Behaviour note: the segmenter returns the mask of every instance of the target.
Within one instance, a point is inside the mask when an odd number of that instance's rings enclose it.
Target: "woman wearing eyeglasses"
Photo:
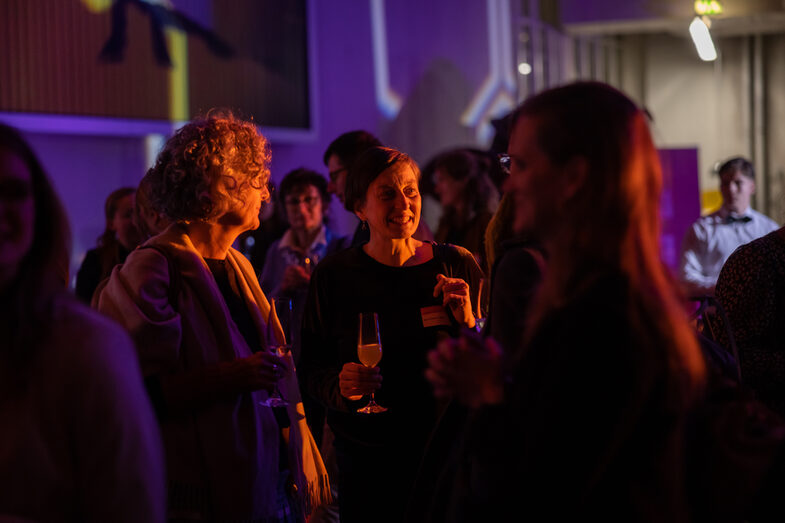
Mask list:
[[[268,253],[260,279],[262,288],[267,296],[284,296],[292,299],[294,322],[293,328],[292,352],[295,363],[299,362],[300,348],[300,324],[307,294],[311,270],[326,255],[348,246],[345,238],[336,236],[325,224],[330,195],[327,190],[327,180],[317,172],[301,168],[290,172],[283,179],[280,186],[280,200],[284,205],[287,220],[290,226],[281,239],[272,244]]]

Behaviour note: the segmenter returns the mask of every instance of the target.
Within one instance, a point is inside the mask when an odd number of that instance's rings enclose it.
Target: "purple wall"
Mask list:
[[[271,139],[273,152],[272,177],[278,182],[287,171],[300,166],[312,167],[326,174],[321,155],[329,142],[344,131],[363,128],[376,134],[386,143],[409,153],[421,163],[444,148],[475,143],[476,131],[461,124],[460,117],[482,85],[488,72],[487,2],[474,0],[388,0],[385,4],[389,79],[391,87],[402,99],[400,111],[392,117],[385,116],[376,98],[371,10],[371,3],[354,0],[310,1],[313,19],[311,36],[315,60],[312,81],[314,88],[313,131],[304,136]],[[66,205],[72,225],[74,240],[72,267],[75,271],[86,250],[92,247],[103,226],[103,200],[115,187],[138,184],[147,166],[144,136],[133,130],[115,130],[113,136],[43,133],[33,127],[24,131],[47,168]],[[355,218],[334,202],[331,209],[333,226],[343,234],[353,230]],[[189,13],[209,25],[209,0],[185,6]]]
[[[663,259],[668,266],[675,270],[678,268],[681,241],[687,228],[700,216],[700,194],[698,180],[698,149],[659,149],[659,155],[663,172],[663,189],[661,202],[662,232],[661,242]]]
[[[474,130],[460,124],[460,117],[488,72],[488,46],[486,2],[472,0],[435,0],[427,2],[416,0],[386,1],[385,10],[390,86],[403,100],[402,110],[393,118],[387,118],[379,108],[375,92],[373,42],[370,2],[358,2],[354,0],[333,0],[313,3],[317,25],[314,35],[316,46],[316,126],[313,140],[301,143],[273,143],[273,179],[279,181],[287,171],[304,165],[325,172],[322,161],[323,152],[332,139],[349,130],[365,129],[375,133],[385,144],[402,149],[422,163],[444,148],[475,143]],[[357,221],[334,200],[331,210],[332,224],[343,233],[349,233]]]

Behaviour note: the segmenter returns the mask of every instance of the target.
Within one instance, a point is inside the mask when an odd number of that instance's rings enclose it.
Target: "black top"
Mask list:
[[[377,262],[357,246],[325,258],[316,268],[313,274],[303,321],[302,340],[302,357],[299,369],[300,383],[306,392],[328,407],[328,422],[338,440],[364,447],[407,446],[407,442],[422,449],[436,419],[437,406],[430,386],[424,377],[427,352],[434,347],[440,336],[458,334],[458,323],[447,312],[443,324],[424,326],[422,307],[442,306],[442,296],[433,297],[433,289],[437,282],[437,274],[462,278],[470,285],[474,302],[478,283],[482,273],[470,253],[462,248],[446,245],[434,245],[434,258],[420,265],[403,267],[391,267]],[[379,365],[383,379],[382,387],[376,394],[376,401],[389,409],[385,413],[370,415],[356,414],[356,409],[367,402],[369,398],[354,402],[341,396],[337,377],[345,362],[359,362],[357,354],[358,316],[360,312],[378,312],[383,355]]]
[[[624,276],[608,272],[562,306],[549,312],[542,320],[523,353],[505,393],[504,414],[495,418],[503,423],[492,432],[502,443],[495,445],[508,453],[503,464],[498,464],[499,489],[492,493],[490,502],[504,514],[550,514],[553,520],[570,520],[593,515],[616,521],[683,521],[687,515],[684,496],[683,427],[687,413],[680,399],[693,383],[671,371],[669,361],[679,357],[669,342],[669,333],[662,332],[654,321],[635,326],[629,318],[646,310],[647,297],[633,294]]]
[[[207,264],[225,301],[231,317],[251,350],[255,352],[261,350],[262,346],[258,331],[245,302],[231,282],[235,281],[235,276],[226,262],[226,260],[205,258]],[[273,410],[277,422],[280,427],[289,427],[289,421],[285,408],[276,406]],[[279,463],[282,470],[286,468],[287,459],[286,452],[286,444],[281,444],[280,449]]]
[[[230,271],[227,266],[226,260],[204,258],[214,278],[225,301],[231,317],[237,326],[251,350],[255,353],[263,347],[258,331],[249,311],[244,299],[240,296],[239,292],[235,290],[230,282]],[[231,276],[234,281],[234,273]]]
[[[118,247],[118,256],[110,268],[108,272],[103,272],[101,265],[101,247],[88,250],[77,274],[75,293],[85,303],[90,304],[94,293],[100,282],[105,278],[109,276],[114,265],[124,263],[130,252],[120,245]]]

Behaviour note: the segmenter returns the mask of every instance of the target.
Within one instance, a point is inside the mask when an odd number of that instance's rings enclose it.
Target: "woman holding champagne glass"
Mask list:
[[[168,482],[168,515],[173,520],[294,522],[304,520],[302,511],[329,498],[326,473],[302,415],[290,358],[272,353],[267,327],[275,318],[249,261],[231,246],[241,233],[259,227],[259,207],[268,197],[270,149],[254,124],[228,115],[212,114],[186,124],[166,142],[149,177],[154,205],[175,223],[131,253],[124,265],[117,267],[94,301],[100,310],[126,326],[135,341],[148,392],[157,411],[165,447]],[[272,409],[262,403],[277,383],[282,392],[289,391],[286,409]],[[284,344],[278,320],[277,342]]]
[[[353,165],[347,179],[345,207],[357,215],[370,232],[370,242],[328,256],[314,269],[303,321],[301,362],[298,370],[304,390],[328,408],[327,421],[334,434],[338,461],[341,521],[399,521],[424,448],[440,410],[424,376],[427,352],[441,338],[456,335],[461,327],[474,328],[475,320],[472,310],[478,280],[483,276],[472,255],[463,248],[417,241],[412,236],[420,221],[419,168],[410,157],[394,149],[375,147],[365,152]],[[371,394],[382,409],[365,409]],[[382,352],[370,353],[377,345]]]

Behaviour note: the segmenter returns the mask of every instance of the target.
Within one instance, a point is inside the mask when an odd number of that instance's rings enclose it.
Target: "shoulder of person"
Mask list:
[[[546,262],[546,257],[544,251],[534,243],[525,241],[516,241],[514,242],[505,243],[504,248],[496,261],[496,270],[504,272],[508,270],[526,272],[533,270],[543,273]]]
[[[100,259],[99,252],[98,248],[90,249],[86,252],[81,264],[80,269],[87,267],[95,266],[97,267],[100,263]]]
[[[329,229],[327,229],[327,235],[328,241],[326,250],[326,254],[328,255],[351,247],[351,237],[347,236],[339,236],[335,234]]]
[[[775,221],[766,215],[760,212],[750,208],[750,213],[758,219],[763,223],[774,230],[779,228],[779,224]]]
[[[337,270],[343,270],[349,266],[355,265],[363,260],[362,245],[338,249],[325,255],[323,259],[319,261],[315,269],[322,273]]]
[[[432,244],[433,248],[434,256],[449,261],[465,261],[466,259],[470,259],[474,260],[474,258],[470,251],[464,247],[447,243],[437,243],[435,242]]]
[[[115,366],[120,360],[122,366],[137,367],[134,346],[128,333],[118,324],[106,316],[88,307],[70,296],[62,295],[55,298],[54,303],[55,310],[54,325],[50,325],[52,341],[68,345],[68,351],[58,351],[64,363],[70,368],[79,369],[79,372],[104,367],[110,360]]]

